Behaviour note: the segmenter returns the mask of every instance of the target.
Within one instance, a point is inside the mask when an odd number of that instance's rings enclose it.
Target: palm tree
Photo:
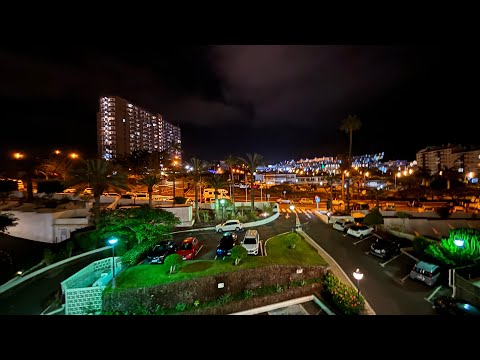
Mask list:
[[[87,184],[92,187],[94,199],[93,213],[95,224],[98,219],[100,211],[100,197],[104,191],[108,191],[110,187],[114,188],[117,191],[121,191],[118,189],[129,190],[127,183],[127,176],[111,163],[103,159],[86,159],[79,168],[72,169],[68,172],[70,176],[66,183],[68,187],[78,184]]]
[[[196,222],[200,222],[199,210],[198,201],[198,184],[200,180],[201,174],[207,170],[208,164],[206,161],[198,159],[194,157],[189,160],[188,164],[191,168],[191,172],[193,176],[194,185],[195,199],[195,212]]]
[[[258,167],[264,164],[263,158],[261,155],[254,153],[253,155],[249,153],[246,153],[247,157],[245,158],[240,157],[239,160],[243,162],[246,166],[248,171],[250,174],[250,178],[251,200],[251,211],[255,211],[254,202],[254,196],[255,196],[253,188],[255,177],[254,173]]]
[[[345,132],[345,133],[349,134],[349,152],[347,161],[349,166],[352,162],[352,151],[353,135],[352,137],[353,131],[359,130],[362,124],[356,115],[348,115],[348,117],[343,120],[340,127],[340,130]],[[347,183],[347,212],[349,212],[349,203],[350,197],[349,184],[349,180]],[[343,181],[342,182],[342,192],[344,187],[344,177],[342,177]]]
[[[229,155],[224,161],[229,171],[230,182],[231,192],[231,198],[233,206],[233,213],[235,213],[235,196],[234,177],[233,172],[234,166],[238,164],[238,158],[231,155]]]
[[[220,189],[226,186],[227,182],[224,177],[218,174],[214,174],[208,181],[209,185],[214,189],[215,201],[215,210],[217,213],[219,209],[218,204],[218,193],[219,195],[218,189]]]
[[[151,209],[152,205],[152,201],[153,187],[161,181],[160,177],[154,174],[147,174],[142,177],[139,182],[142,184],[147,186],[147,188],[149,199],[149,206]]]

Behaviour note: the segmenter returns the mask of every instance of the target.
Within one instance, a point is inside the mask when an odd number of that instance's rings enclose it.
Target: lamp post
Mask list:
[[[293,221],[293,225],[292,232],[295,232],[296,224],[296,220],[295,205],[291,204],[293,205],[290,205],[290,209],[293,213],[294,211]]]
[[[112,288],[115,288],[116,285],[115,280],[115,253],[114,248],[118,241],[118,239],[116,238],[110,238],[108,241],[108,242],[112,247]]]
[[[222,223],[224,219],[224,211],[225,199],[221,199],[220,202],[222,209]]]
[[[395,190],[397,187],[397,183],[396,185],[397,177],[401,177],[401,172],[399,172],[395,174]]]
[[[360,293],[360,280],[363,279],[364,274],[357,268],[355,272],[353,274],[354,278],[357,280],[358,296]]]

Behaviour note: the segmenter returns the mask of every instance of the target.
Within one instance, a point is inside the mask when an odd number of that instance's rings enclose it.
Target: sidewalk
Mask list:
[[[325,260],[329,264],[330,270],[333,274],[339,278],[342,282],[346,284],[350,284],[352,288],[356,288],[354,284],[351,279],[347,276],[343,270],[333,258],[321,247],[301,229],[297,229],[297,232],[305,238],[308,243],[314,247]],[[375,312],[365,298],[365,310],[360,314],[365,315],[375,315]]]

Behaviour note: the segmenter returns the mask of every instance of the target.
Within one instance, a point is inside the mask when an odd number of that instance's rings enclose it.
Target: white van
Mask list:
[[[259,238],[259,234],[257,230],[247,230],[245,234],[244,238],[241,243],[242,246],[246,249],[248,254],[254,255],[258,255],[259,251],[259,246],[260,242]]]
[[[205,188],[203,192],[203,197],[205,202],[210,202],[210,199],[215,198],[215,193],[214,195],[215,189],[213,188]],[[224,189],[219,189],[217,190],[218,194],[218,199],[222,199],[222,198],[226,199],[230,199],[230,197],[228,195],[228,190]]]

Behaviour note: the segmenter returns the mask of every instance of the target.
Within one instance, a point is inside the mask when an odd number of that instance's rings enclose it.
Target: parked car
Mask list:
[[[356,224],[354,222],[349,220],[350,219],[338,219],[340,220],[336,220],[333,224],[333,229],[334,229],[347,233],[348,228]]]
[[[147,254],[147,260],[149,264],[163,264],[165,259],[168,255],[175,254],[178,249],[178,245],[172,240],[164,240],[155,246],[152,251]]]
[[[438,280],[440,276],[440,268],[438,265],[429,263],[424,261],[418,261],[414,266],[410,273],[410,278],[424,282],[429,286],[433,286]]]
[[[73,188],[68,188],[64,190],[63,193],[71,193],[73,194],[77,192],[77,189]]]
[[[228,231],[239,231],[243,229],[243,223],[242,223],[238,220],[228,220],[221,224],[217,224],[215,227],[215,231],[219,233],[221,232]]]
[[[369,235],[373,233],[374,229],[373,227],[368,226],[360,224],[356,224],[348,228],[347,233],[348,234],[358,238],[363,239],[364,237]]]
[[[448,315],[480,315],[480,309],[463,299],[459,299],[448,296],[441,296],[434,299],[433,307],[439,314]]]
[[[259,234],[257,230],[255,230],[251,229],[246,231],[244,238],[241,243],[242,246],[246,249],[248,254],[257,255],[258,255],[259,251],[260,243]]]
[[[231,254],[231,249],[236,245],[238,245],[237,235],[233,233],[229,232],[225,232],[219,241],[218,246],[217,244],[216,255],[219,256],[227,256]]]
[[[314,201],[312,199],[306,198],[302,198],[297,202],[300,204],[314,204]]]
[[[102,194],[103,196],[114,197],[120,197],[121,195],[117,193],[113,192],[110,193],[106,192]]]
[[[395,241],[382,238],[377,238],[370,246],[370,250],[369,252],[373,255],[380,257],[384,259],[388,259],[400,253],[401,244]]]
[[[287,199],[279,198],[275,201],[278,203],[292,204],[293,202],[293,200]]]
[[[177,254],[181,255],[184,260],[194,260],[196,254],[199,249],[199,242],[197,238],[195,237],[186,237],[181,243],[177,251]]]
[[[388,202],[383,206],[383,210],[388,211],[396,211],[396,204],[394,203],[388,203]]]
[[[83,194],[84,195],[93,195],[93,189],[90,187],[88,187],[84,189]]]

